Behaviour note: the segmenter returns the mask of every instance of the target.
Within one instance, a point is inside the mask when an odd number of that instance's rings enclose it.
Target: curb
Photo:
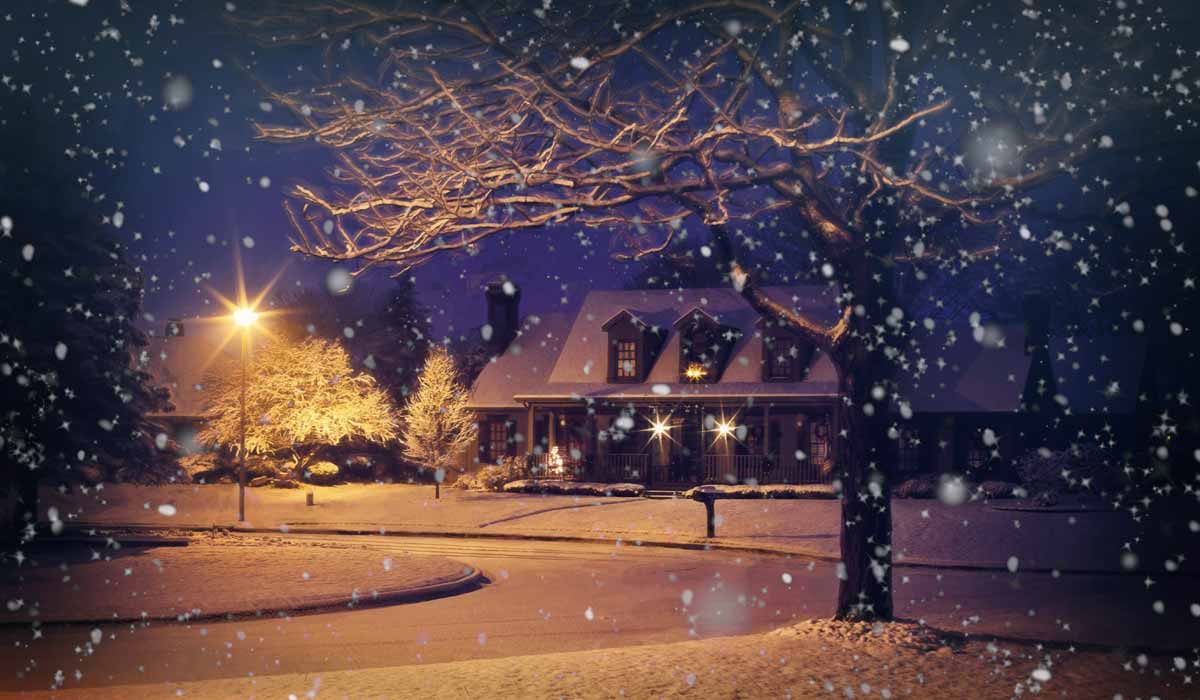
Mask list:
[[[149,622],[164,622],[183,623],[261,618],[330,611],[346,608],[359,608],[415,602],[445,597],[477,589],[489,582],[479,569],[471,566],[471,571],[458,579],[408,588],[380,591],[373,595],[356,598],[345,595],[333,595],[311,598],[293,605],[271,609],[249,610],[177,615],[154,615],[96,618],[82,618],[61,620],[36,618],[20,621],[0,621],[0,628],[27,627],[31,624],[63,626],[78,625],[97,626],[107,624],[129,624]]]
[[[668,541],[621,537],[607,538],[570,535],[543,535],[492,532],[370,529],[345,527],[293,527],[280,528],[185,525],[89,524],[75,523],[69,531],[81,529],[100,530],[168,531],[207,532],[219,529],[237,533],[283,535],[318,535],[453,538],[464,539],[489,539],[519,541],[572,542],[594,544],[628,543],[632,545],[694,551],[725,551],[801,558],[833,563],[841,561],[839,556],[817,551],[718,541]],[[1008,573],[1007,562],[977,562],[906,557],[894,559],[892,568],[962,571],[988,571]],[[1022,566],[1017,573],[1111,576],[1145,576],[1145,570],[1121,571],[1098,569],[1075,569],[1038,566]],[[1173,575],[1200,579],[1200,571],[1178,571]]]

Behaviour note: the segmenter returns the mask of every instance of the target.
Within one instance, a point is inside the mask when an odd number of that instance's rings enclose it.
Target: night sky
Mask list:
[[[239,8],[235,4],[217,1],[152,3],[120,0],[66,0],[10,5],[0,22],[0,36],[8,50],[1,68],[0,124],[11,136],[33,134],[40,163],[91,190],[89,210],[127,244],[146,275],[146,326],[158,329],[161,319],[217,313],[206,285],[227,293],[235,289],[233,246],[240,246],[249,290],[255,291],[286,266],[278,291],[304,285],[323,288],[332,265],[289,252],[290,227],[282,207],[284,187],[295,177],[317,182],[326,157],[319,148],[282,147],[253,140],[251,120],[271,119],[256,80],[278,85],[290,79],[306,57],[280,49],[259,50],[226,21]],[[611,260],[602,238],[586,248],[562,230],[490,241],[477,257],[444,257],[414,273],[421,301],[430,308],[437,337],[456,337],[483,322],[482,283],[504,274],[523,288],[523,311],[539,312],[576,307],[588,289],[621,287],[634,269]],[[357,284],[387,286],[390,272],[378,270],[358,278]],[[478,294],[478,304],[444,302]],[[547,253],[560,249],[549,266]]]

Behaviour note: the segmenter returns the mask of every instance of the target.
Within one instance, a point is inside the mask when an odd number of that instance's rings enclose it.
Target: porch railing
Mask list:
[[[708,483],[767,484],[810,484],[831,482],[831,474],[820,464],[814,464],[807,460],[791,467],[782,467],[769,457],[762,455],[704,455],[704,481]]]
[[[640,483],[645,481],[649,462],[649,455],[641,453],[609,453],[605,455],[601,479],[608,481],[635,482]]]
[[[585,478],[588,471],[588,464],[585,460],[562,457],[552,463],[548,453],[526,455],[526,478],[533,479],[548,479],[581,480]]]

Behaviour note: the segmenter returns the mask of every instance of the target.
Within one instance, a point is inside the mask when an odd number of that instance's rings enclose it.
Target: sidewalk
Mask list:
[[[275,537],[199,537],[182,546],[175,540],[164,546],[123,543],[117,547],[77,542],[45,545],[31,550],[19,564],[9,560],[0,571],[0,588],[7,604],[0,612],[0,625],[61,622],[96,624],[156,620],[190,620],[267,615],[338,607],[393,603],[468,590],[476,585],[480,575],[473,567],[443,557],[381,552],[351,545],[337,546],[326,543],[290,543]],[[319,556],[314,556],[313,546],[322,548]]]
[[[288,532],[325,531],[390,534],[431,534],[579,539],[700,547],[743,548],[830,560],[838,560],[840,504],[837,500],[722,500],[717,503],[717,539],[704,539],[704,507],[694,501],[488,493],[444,489],[438,501],[429,486],[356,484],[295,490],[247,489],[247,522],[238,527]],[[1200,536],[1189,531],[1188,520],[1200,518],[1194,502],[1189,513],[1160,511],[1135,521],[1127,511],[1050,512],[1013,511],[1009,502],[994,506],[975,502],[951,507],[934,500],[893,500],[895,562],[899,565],[928,565],[1006,570],[1012,560],[1021,571],[1040,571],[1160,574],[1169,559],[1183,572],[1200,573],[1200,555],[1194,555]],[[237,487],[229,485],[191,485],[148,487],[120,485],[66,496],[45,490],[44,510],[53,506],[66,525],[190,528],[235,527]],[[1121,559],[1127,542],[1137,555],[1137,566],[1126,570]],[[314,491],[316,505],[305,506],[305,491]]]

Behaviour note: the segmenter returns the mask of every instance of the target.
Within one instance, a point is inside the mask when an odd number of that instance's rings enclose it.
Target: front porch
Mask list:
[[[644,405],[597,406],[591,410],[574,405],[561,406],[529,404],[523,417],[525,431],[517,430],[511,416],[503,433],[487,425],[491,437],[497,441],[503,437],[512,456],[523,455],[526,477],[639,483],[658,488],[685,487],[708,483],[735,484],[824,484],[832,481],[834,415],[831,404],[783,405],[772,403],[734,411],[717,404],[652,403]]]

